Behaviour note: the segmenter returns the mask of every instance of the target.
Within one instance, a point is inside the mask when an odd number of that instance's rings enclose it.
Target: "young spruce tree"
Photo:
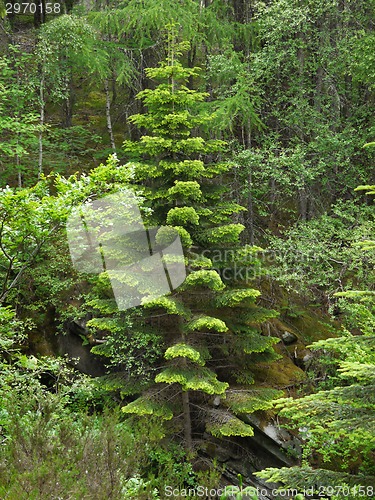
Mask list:
[[[243,414],[270,407],[270,402],[279,391],[252,386],[252,369],[255,363],[269,361],[276,358],[273,346],[279,339],[261,336],[258,324],[273,316],[275,312],[262,309],[255,304],[259,291],[249,287],[246,283],[250,270],[254,271],[257,259],[255,247],[239,247],[239,236],[245,227],[235,222],[235,215],[244,208],[227,199],[227,183],[231,164],[217,160],[225,149],[225,142],[217,140],[206,140],[197,134],[199,127],[213,118],[198,111],[198,105],[208,94],[189,89],[186,83],[198,75],[199,68],[184,68],[178,59],[187,48],[187,43],[176,43],[176,31],[172,26],[168,39],[168,56],[158,67],[146,70],[149,78],[161,82],[153,89],[147,89],[139,93],[138,97],[147,109],[145,113],[132,116],[130,121],[148,133],[135,142],[125,141],[124,148],[134,172],[133,182],[144,195],[151,212],[146,223],[150,226],[162,226],[157,236],[158,242],[167,244],[170,233],[177,230],[184,246],[188,272],[185,282],[172,294],[156,299],[144,301],[143,308],[151,313],[151,317],[165,337],[164,363],[158,371],[154,381],[140,397],[123,408],[123,412],[141,415],[153,414],[167,420],[182,414],[185,445],[187,449],[193,449],[192,428],[199,428],[204,421],[206,430],[216,437],[231,436],[252,436],[253,429],[239,418]],[[238,288],[229,287],[237,276]]]

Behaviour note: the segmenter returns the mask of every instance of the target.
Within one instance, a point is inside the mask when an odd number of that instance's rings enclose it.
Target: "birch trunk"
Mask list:
[[[106,112],[107,126],[108,132],[110,137],[111,147],[112,148],[114,153],[116,152],[116,148],[113,131],[112,127],[111,114],[111,104],[108,79],[105,79],[104,84],[106,100]]]
[[[18,187],[21,188],[22,188],[22,173],[20,169],[20,160],[18,155],[17,154],[16,161],[18,173]]]

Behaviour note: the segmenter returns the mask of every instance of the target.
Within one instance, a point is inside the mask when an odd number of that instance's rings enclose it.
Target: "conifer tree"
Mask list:
[[[147,69],[147,77],[161,82],[155,88],[142,91],[137,95],[147,109],[145,113],[132,116],[131,121],[147,133],[138,142],[124,141],[125,152],[132,161],[128,167],[133,169],[133,182],[143,194],[151,212],[147,221],[150,226],[163,225],[157,235],[158,241],[167,245],[171,232],[177,231],[183,243],[189,272],[185,282],[171,295],[144,301],[143,308],[151,311],[165,337],[164,363],[151,386],[137,399],[123,408],[124,412],[142,415],[155,414],[167,420],[182,412],[185,444],[188,450],[192,448],[192,428],[195,422],[204,420],[207,430],[214,436],[251,436],[254,430],[237,416],[268,407],[278,390],[250,388],[248,384],[253,382],[252,369],[256,362],[276,359],[272,346],[278,339],[261,336],[256,325],[275,314],[256,306],[255,302],[260,292],[248,286],[242,278],[239,288],[230,288],[229,284],[236,268],[254,269],[257,249],[250,247],[239,247],[239,236],[245,227],[235,222],[235,215],[244,208],[227,200],[225,184],[231,168],[230,162],[218,161],[225,148],[225,143],[215,139],[206,140],[197,134],[199,127],[212,119],[197,110],[197,106],[208,94],[188,88],[186,82],[199,75],[199,68],[184,68],[179,59],[188,44],[176,42],[176,30],[173,26],[168,34],[167,59],[157,68]]]

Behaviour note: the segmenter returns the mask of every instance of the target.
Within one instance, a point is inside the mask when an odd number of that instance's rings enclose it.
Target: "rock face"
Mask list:
[[[83,340],[87,333],[84,321],[71,321],[66,324],[66,333],[57,336],[57,347],[59,356],[67,354],[70,359],[74,359],[78,360],[73,364],[78,370],[86,374],[94,377],[104,375],[106,371],[103,361],[97,356],[91,353],[91,345],[83,345]]]
[[[289,345],[294,343],[298,341],[298,339],[296,335],[288,331],[284,331],[281,336],[281,338],[283,342],[285,345]]]
[[[253,414],[246,416],[246,421],[251,424],[254,429],[254,435],[255,441],[259,443],[266,451],[285,464],[285,466],[292,466],[296,457],[299,457],[302,451],[300,441],[293,435],[285,429],[270,421],[263,424],[260,419]]]

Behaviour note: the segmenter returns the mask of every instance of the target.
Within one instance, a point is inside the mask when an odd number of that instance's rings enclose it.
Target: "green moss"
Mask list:
[[[90,111],[94,110],[101,111],[105,110],[105,96],[103,93],[96,91],[92,91],[85,95],[87,95],[86,100],[82,101],[80,104],[80,109],[84,111],[84,108],[89,108]]]
[[[288,357],[284,356],[283,358],[269,364],[258,364],[253,370],[258,383],[265,384],[269,387],[278,388],[282,389],[299,383],[307,378],[305,372],[294,364]]]
[[[302,341],[307,345],[315,341],[332,337],[337,336],[339,325],[332,322],[328,316],[319,315],[308,309],[300,316],[292,319],[288,322],[298,333]]]

